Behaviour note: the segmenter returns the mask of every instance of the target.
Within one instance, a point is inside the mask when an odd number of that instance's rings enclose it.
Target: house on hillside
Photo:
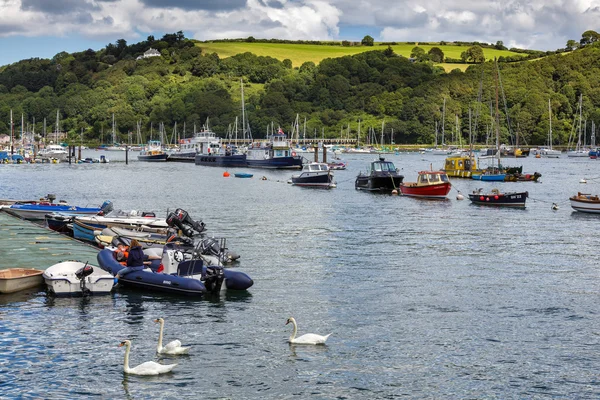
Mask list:
[[[153,57],[160,57],[161,55],[161,54],[158,50],[151,48],[149,49],[141,55],[136,58],[136,60],[138,60]]]

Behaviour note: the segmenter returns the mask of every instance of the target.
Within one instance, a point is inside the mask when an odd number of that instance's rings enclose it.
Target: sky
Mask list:
[[[299,40],[339,40],[360,41],[366,34],[378,41],[408,41],[413,42],[442,41],[474,41],[490,43],[502,41],[505,46],[541,50],[553,50],[564,47],[569,39],[579,40],[585,30],[600,31],[600,0],[286,0],[0,0],[0,66],[29,58],[50,58],[62,51],[73,52],[91,49],[98,50],[123,38],[129,43],[138,43],[153,34],[156,38],[182,30],[186,37],[201,40],[254,37]]]

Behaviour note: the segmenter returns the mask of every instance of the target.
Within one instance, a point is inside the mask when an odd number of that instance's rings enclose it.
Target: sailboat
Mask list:
[[[437,137],[438,139],[437,123],[436,126],[435,146],[434,148],[431,152],[431,154],[436,155],[448,155],[452,152],[445,144],[445,128],[444,130],[445,124],[445,108],[446,100],[444,96],[443,108],[442,113],[442,134],[441,138],[442,146],[441,148],[438,148],[438,144]]]
[[[495,63],[496,68],[495,81],[495,122],[496,144],[496,150],[495,157],[492,159],[497,162],[493,166],[488,168],[485,170],[472,173],[471,178],[476,180],[487,181],[505,181],[506,174],[500,171],[500,156],[499,123],[498,94],[498,67]]]
[[[585,145],[582,146],[582,141],[581,143],[582,135],[582,96],[580,93],[579,106],[579,115],[578,134],[578,138],[575,150],[568,151],[567,154],[568,157],[588,157],[590,150],[585,148]],[[585,131],[584,133],[584,143],[585,141]]]
[[[552,135],[552,120],[551,107],[551,103],[550,98],[548,101],[549,119],[548,143],[548,147],[542,149],[540,153],[542,157],[551,158],[559,158],[560,156],[561,152],[552,148],[552,144],[553,140]]]

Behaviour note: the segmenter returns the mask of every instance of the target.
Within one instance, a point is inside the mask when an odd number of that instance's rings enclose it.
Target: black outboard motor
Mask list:
[[[81,290],[83,295],[88,295],[90,294],[90,290],[86,288],[85,279],[86,277],[92,274],[94,270],[92,266],[88,265],[86,261],[86,264],[81,268],[75,272],[75,274],[76,278],[80,280],[80,284]]]
[[[207,266],[202,278],[204,284],[208,293],[219,293],[221,289],[222,284],[224,280],[224,272],[222,267],[214,266]]]
[[[190,237],[194,236],[195,233],[202,233],[205,229],[205,225],[202,221],[198,222],[191,219],[186,211],[181,209],[176,209],[175,212],[169,213],[166,219],[167,224],[171,227],[181,230],[184,235]]]
[[[101,205],[99,215],[106,215],[110,213],[114,209],[113,206],[112,202],[108,200],[107,200]]]

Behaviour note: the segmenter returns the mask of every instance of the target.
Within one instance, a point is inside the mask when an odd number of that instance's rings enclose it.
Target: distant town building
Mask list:
[[[157,57],[161,56],[161,54],[158,50],[151,48],[149,49],[141,55],[136,58],[136,60],[138,60],[153,57]]]

